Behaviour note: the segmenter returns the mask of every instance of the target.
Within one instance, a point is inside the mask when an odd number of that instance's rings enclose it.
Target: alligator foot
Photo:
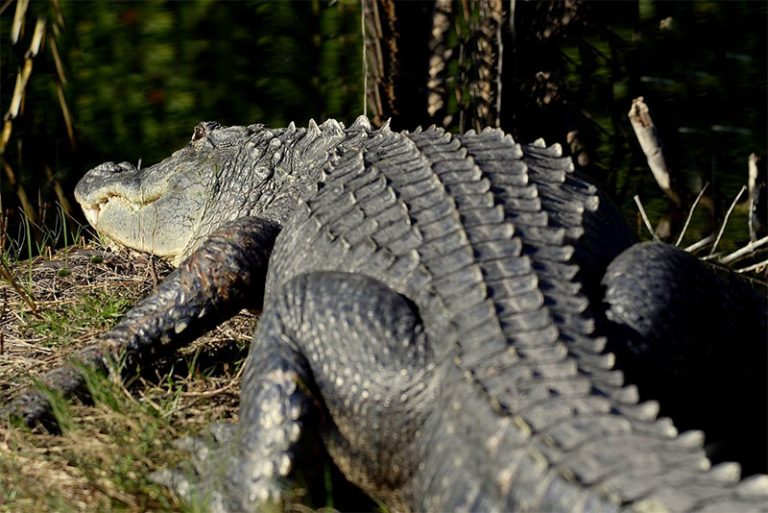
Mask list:
[[[289,459],[277,458],[278,467],[274,458],[270,458],[264,450],[265,459],[260,461],[253,460],[249,466],[243,460],[243,440],[239,439],[238,426],[234,424],[220,424],[212,426],[209,433],[198,437],[187,437],[177,440],[173,445],[189,454],[189,458],[178,467],[153,472],[149,477],[154,482],[172,489],[182,500],[212,513],[225,513],[247,511],[283,511],[284,493],[288,488],[287,474],[291,468]]]
[[[188,453],[191,457],[183,465],[177,468],[154,471],[149,477],[152,481],[172,489],[184,500],[188,503],[206,505],[211,512],[220,511],[226,511],[221,502],[221,496],[215,490],[215,485],[213,481],[203,482],[204,476],[215,476],[224,473],[215,471],[226,467],[228,458],[224,450],[228,442],[232,440],[236,432],[236,424],[212,424],[206,436],[181,438],[174,443],[176,447]]]

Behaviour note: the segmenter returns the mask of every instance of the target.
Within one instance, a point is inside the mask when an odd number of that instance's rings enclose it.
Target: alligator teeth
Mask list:
[[[98,221],[101,210],[101,204],[96,204],[91,206],[83,206],[82,208],[85,216],[87,220],[90,224],[94,226],[98,224]]]

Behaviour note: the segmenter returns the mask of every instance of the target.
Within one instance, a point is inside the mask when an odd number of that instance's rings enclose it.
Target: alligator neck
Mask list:
[[[257,197],[251,198],[252,207],[248,215],[255,215],[275,221],[282,225],[296,209],[297,203],[313,195],[317,190],[317,184],[323,180],[329,163],[338,152],[340,146],[360,146],[353,143],[364,139],[370,125],[366,118],[361,117],[348,128],[333,119],[318,125],[311,119],[306,128],[298,128],[292,123],[285,129],[268,131],[271,136],[266,144],[262,143],[263,153],[259,161],[268,163],[272,174],[269,187],[260,191]]]

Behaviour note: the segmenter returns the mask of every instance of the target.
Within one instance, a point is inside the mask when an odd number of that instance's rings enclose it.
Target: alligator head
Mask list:
[[[287,129],[271,130],[259,125],[223,127],[213,122],[198,123],[189,144],[158,164],[142,169],[127,162],[119,163],[107,162],[89,171],[76,186],[75,195],[89,222],[101,235],[122,246],[168,258],[177,264],[188,255],[213,231],[227,221],[250,215],[258,215],[282,223],[290,213],[297,199],[316,183],[329,150],[344,137],[343,126],[335,122],[318,126],[311,120],[308,129],[297,129],[292,123]]]

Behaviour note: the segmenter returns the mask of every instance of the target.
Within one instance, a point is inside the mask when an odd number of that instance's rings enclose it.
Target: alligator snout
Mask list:
[[[87,181],[94,181],[98,180],[102,185],[104,180],[109,180],[112,176],[121,175],[121,180],[124,179],[125,174],[135,173],[139,172],[136,166],[128,162],[115,163],[113,162],[105,162],[87,172],[84,178],[91,178]]]
[[[75,188],[75,195],[78,202],[82,205],[92,206],[102,202],[110,196],[119,196],[130,201],[140,197],[141,184],[140,171],[136,166],[128,162],[115,163],[111,162],[106,162],[92,169],[85,174]]]

